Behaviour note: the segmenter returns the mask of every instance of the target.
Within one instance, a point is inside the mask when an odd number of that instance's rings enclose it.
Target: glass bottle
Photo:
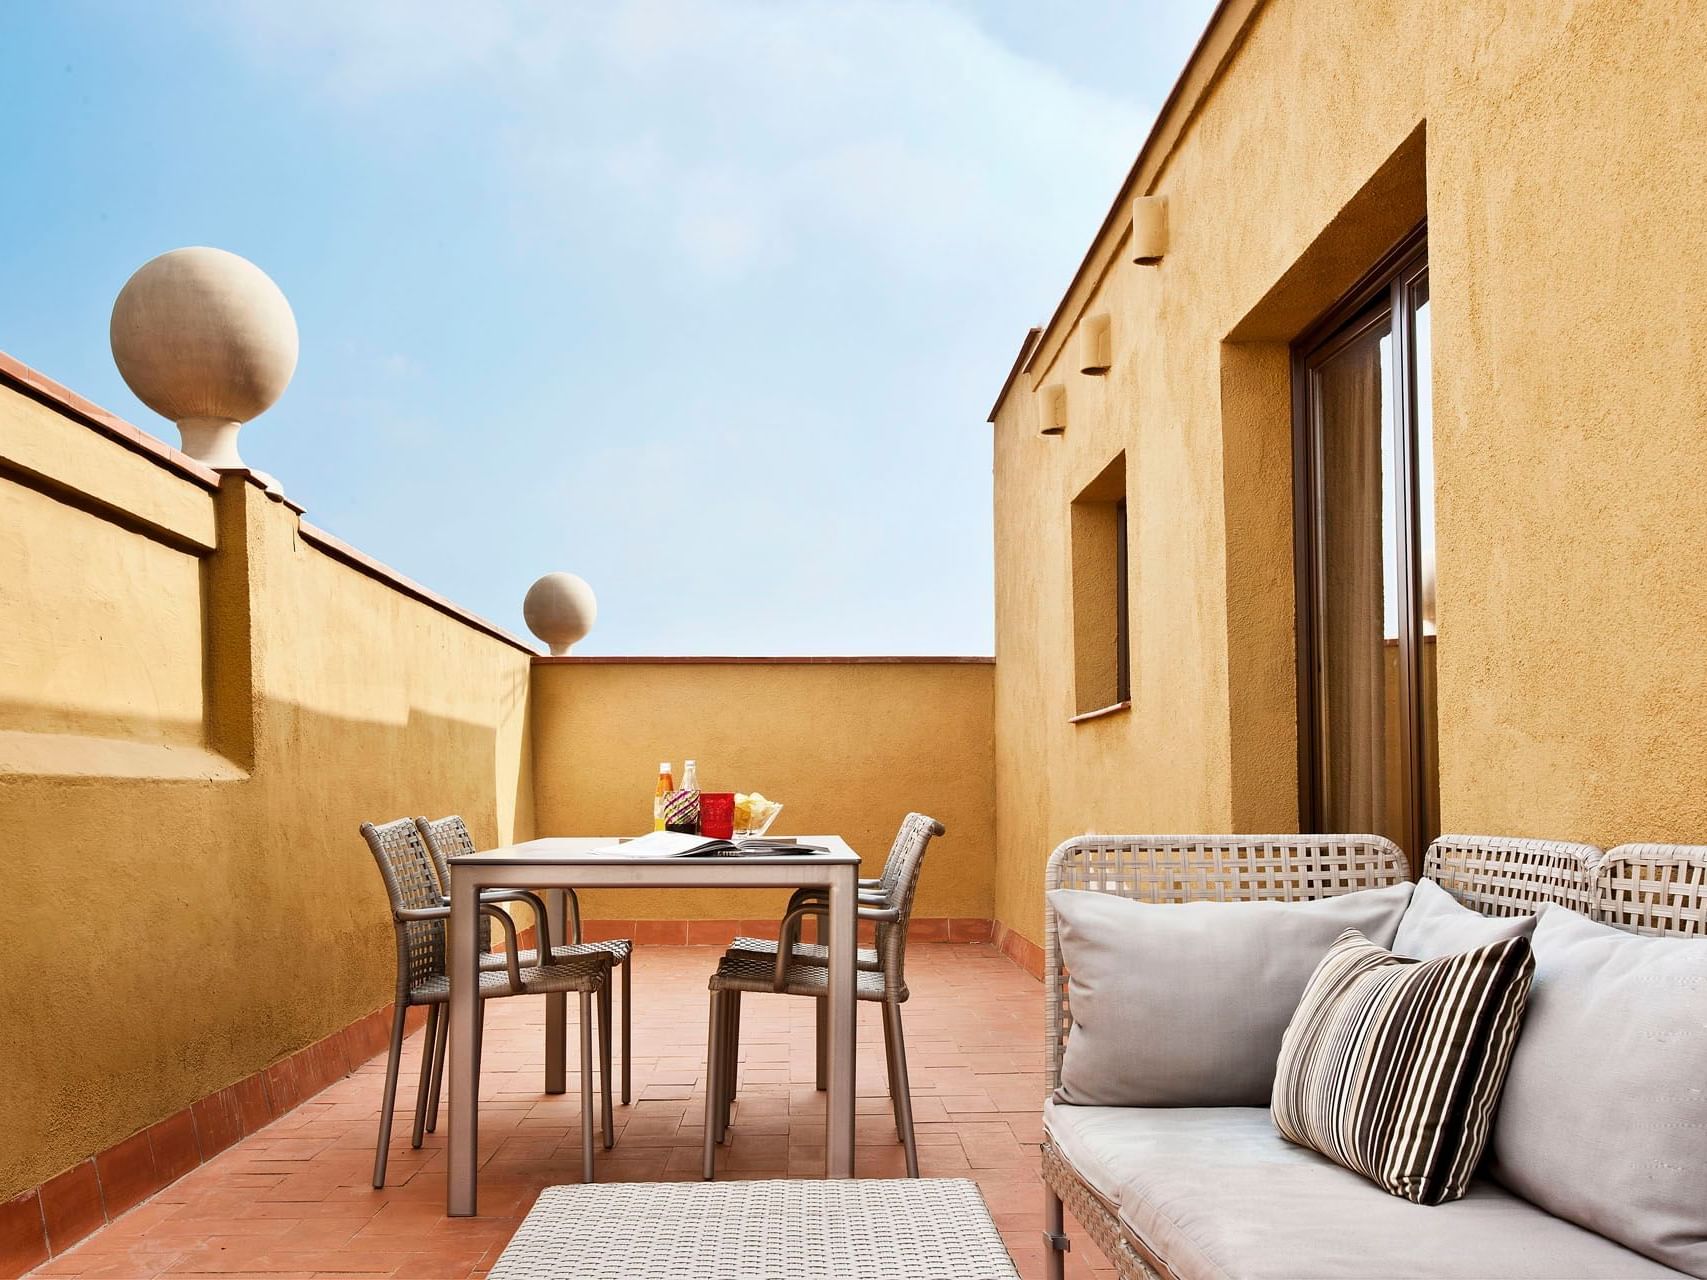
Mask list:
[[[699,790],[697,779],[696,761],[690,759],[685,762],[680,789],[672,797],[665,823],[666,830],[692,834],[700,834],[699,809]]]
[[[665,829],[664,802],[667,795],[674,790],[674,783],[671,762],[663,760],[660,764],[653,805],[653,831],[661,831]]]

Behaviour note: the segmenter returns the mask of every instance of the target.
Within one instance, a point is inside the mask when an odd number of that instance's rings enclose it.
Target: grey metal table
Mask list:
[[[1018,1280],[1018,1275],[974,1182],[948,1179],[828,1181],[784,1180],[717,1183],[645,1183],[546,1187],[488,1276],[493,1280],[868,1280]]]
[[[448,1215],[471,1216],[477,1212],[477,1085],[471,1070],[478,1015],[478,893],[488,888],[521,888],[550,891],[553,938],[563,937],[563,889],[598,887],[648,888],[815,887],[829,891],[828,1106],[826,1144],[826,1177],[853,1177],[855,1049],[855,913],[860,860],[839,836],[803,836],[801,841],[827,846],[827,852],[807,855],[727,858],[655,858],[610,851],[617,838],[544,838],[451,859],[450,984],[450,1105],[448,1153]],[[566,1012],[564,997],[547,997],[547,1091],[563,1092],[563,1040]]]

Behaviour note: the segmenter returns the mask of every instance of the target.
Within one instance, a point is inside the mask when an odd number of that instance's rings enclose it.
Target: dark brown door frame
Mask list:
[[[1416,449],[1417,377],[1412,303],[1427,275],[1426,224],[1420,224],[1385,255],[1340,302],[1301,335],[1292,348],[1294,483],[1294,566],[1296,590],[1299,814],[1303,831],[1321,831],[1322,759],[1324,747],[1320,621],[1326,609],[1318,532],[1322,505],[1318,400],[1312,392],[1317,370],[1327,359],[1383,322],[1391,327],[1395,386],[1404,393],[1392,396],[1397,447],[1394,460],[1398,523],[1399,739],[1404,812],[1402,840],[1415,864],[1437,831],[1422,749],[1423,661]]]

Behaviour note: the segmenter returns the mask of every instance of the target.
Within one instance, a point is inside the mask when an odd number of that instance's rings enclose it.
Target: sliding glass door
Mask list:
[[[1349,298],[1294,348],[1301,812],[1307,830],[1374,832],[1393,838],[1416,861],[1438,830],[1438,760],[1434,679],[1435,623],[1432,407],[1429,389],[1430,336],[1426,247],[1420,231],[1395,250]]]

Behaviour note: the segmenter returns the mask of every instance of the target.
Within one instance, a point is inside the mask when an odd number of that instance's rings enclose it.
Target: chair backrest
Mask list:
[[[1707,846],[1644,843],[1620,845],[1603,854],[1595,868],[1591,915],[1599,921],[1635,933],[1668,936],[1707,937]]]
[[[450,877],[449,858],[478,851],[465,821],[458,815],[450,815],[430,822],[424,817],[418,817],[413,820],[432,858],[444,897],[448,900],[450,892]],[[482,912],[477,923],[478,945],[483,954],[491,951],[492,920]]]
[[[459,815],[451,815],[431,821],[419,816],[413,820],[433,860],[443,894],[448,898],[450,890],[449,858],[475,852],[477,848],[465,822]]]
[[[1408,881],[1406,856],[1390,841],[1375,835],[1090,835],[1065,840],[1050,856],[1045,873],[1045,889],[1082,889],[1156,903],[1207,901],[1307,901]],[[1044,966],[1048,1080],[1052,1088],[1058,1085],[1062,1053],[1072,1022],[1065,972],[1061,960],[1057,919],[1045,898]]]
[[[1442,835],[1430,845],[1423,862],[1423,877],[1435,880],[1462,904],[1487,916],[1531,915],[1544,904],[1556,904],[1587,914],[1590,908],[1594,869],[1603,853],[1595,846],[1570,842],[1514,837]]]
[[[1465,905],[1490,916],[1528,914],[1547,904],[1563,906],[1608,925],[1643,935],[1707,936],[1707,845],[1625,844],[1604,853],[1593,845],[1506,837],[1443,836],[1429,848],[1423,875],[1433,878]]]
[[[928,816],[912,811],[903,821],[890,857],[896,868],[893,886],[889,888],[889,902],[898,914],[894,922],[879,922],[876,928],[876,946],[886,989],[897,998],[905,992],[904,962],[907,933],[925,853],[932,838],[946,833],[943,824]]]
[[[879,877],[882,892],[887,896],[893,894],[902,874],[912,835],[908,822],[904,821],[899,829],[888,853]],[[908,818],[920,816],[912,813]]]
[[[398,946],[398,999],[405,1000],[410,989],[426,979],[446,973],[446,933],[444,920],[403,920],[401,912],[443,907],[445,903],[434,862],[413,819],[404,818],[381,824],[363,823],[360,830],[374,857],[386,889],[393,916]]]

